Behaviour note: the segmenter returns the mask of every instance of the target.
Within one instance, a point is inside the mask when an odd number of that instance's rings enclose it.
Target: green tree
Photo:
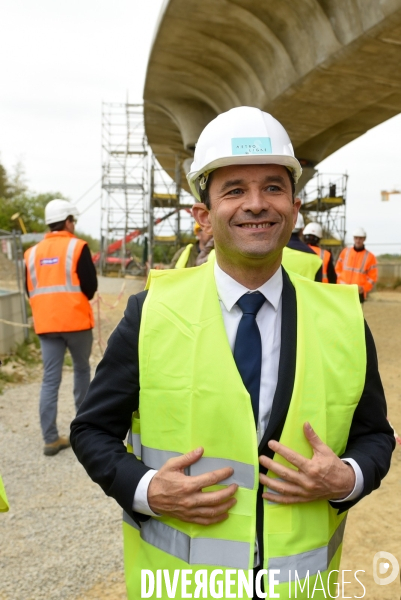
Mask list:
[[[9,183],[7,174],[5,169],[0,163],[0,198],[3,198],[8,197],[9,193]]]
[[[48,230],[44,220],[44,208],[48,202],[56,198],[62,198],[67,199],[60,193],[33,194],[27,191],[11,197],[0,197],[0,229],[11,231],[20,227],[18,221],[10,219],[14,214],[19,213],[23,221],[28,232],[42,232]]]

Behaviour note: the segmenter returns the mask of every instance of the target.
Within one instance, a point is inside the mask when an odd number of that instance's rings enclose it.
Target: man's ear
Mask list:
[[[296,197],[293,202],[294,211],[293,216],[294,214],[294,221],[293,225],[295,228],[295,226],[300,208],[302,204],[302,202],[300,198]]]
[[[194,205],[192,209],[192,214],[194,218],[200,226],[207,234],[212,235],[212,229],[209,216],[210,212],[204,203],[199,202]]]

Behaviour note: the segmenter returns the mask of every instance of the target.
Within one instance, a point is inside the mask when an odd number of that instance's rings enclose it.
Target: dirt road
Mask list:
[[[1,563],[0,600],[126,600],[122,569],[122,546],[120,532],[120,509],[89,480],[69,449],[52,458],[43,457],[37,414],[37,401],[39,382],[38,378],[30,384],[9,389],[0,398],[0,470],[3,474],[11,505],[10,512],[0,516]],[[354,570],[365,570],[357,576],[366,588],[365,598],[372,600],[397,600],[400,596],[399,580],[387,586],[378,586],[373,582],[372,563],[374,554],[380,550],[391,552],[401,561],[401,522],[400,518],[401,472],[401,446],[396,449],[390,473],[379,490],[352,509],[349,514],[344,546],[342,569],[350,569],[347,581],[354,581],[344,586],[344,597],[361,596],[363,590],[353,577]],[[365,315],[374,335],[378,351],[380,368],[389,406],[389,417],[394,427],[401,433],[401,292],[380,292],[365,307]],[[71,369],[66,368],[64,375],[59,418],[62,432],[66,432],[73,413]],[[101,341],[103,348],[108,335],[120,318],[126,303],[127,293],[114,310],[101,303]],[[121,287],[121,281],[104,283],[103,301],[112,305]],[[129,282],[129,293],[141,289],[143,281]],[[101,355],[99,347],[95,347],[93,359],[95,364]]]

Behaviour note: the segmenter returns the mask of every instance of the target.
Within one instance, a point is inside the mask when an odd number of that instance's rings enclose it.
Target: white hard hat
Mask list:
[[[80,215],[76,207],[68,201],[60,199],[54,199],[47,204],[45,208],[45,222],[47,225],[60,222],[66,220],[68,216],[72,216],[76,218]]]
[[[321,225],[315,222],[311,222],[306,225],[306,226],[303,231],[303,235],[313,235],[318,238],[320,239],[323,237],[323,233]]]
[[[299,212],[298,214],[296,223],[294,228],[291,233],[295,233],[301,231],[304,227],[304,220],[303,215]]]
[[[366,238],[366,232],[363,228],[359,227],[353,231],[353,236],[356,237],[362,237]]]
[[[192,192],[199,201],[199,186],[205,187],[208,173],[220,167],[232,165],[259,164],[276,164],[285,166],[291,170],[296,184],[302,172],[301,165],[295,157],[293,148],[288,135],[283,126],[269,114],[257,108],[244,106],[232,109],[219,115],[207,125],[200,135],[195,151],[194,159],[187,177]]]

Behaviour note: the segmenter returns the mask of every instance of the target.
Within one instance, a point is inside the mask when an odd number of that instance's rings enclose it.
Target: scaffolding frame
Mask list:
[[[100,272],[104,273],[111,264],[123,275],[127,272],[138,274],[153,266],[154,249],[156,244],[180,246],[184,235],[192,234],[192,220],[190,216],[190,209],[194,202],[193,197],[181,188],[182,171],[182,159],[177,155],[173,157],[174,168],[167,171],[160,166],[159,159],[164,155],[154,155],[147,142],[144,126],[143,104],[133,104],[127,103],[104,103],[102,107],[102,190],[101,213],[101,245]],[[141,265],[134,257],[129,256],[127,245],[131,240],[145,238],[145,251]]]
[[[335,260],[337,258],[341,250],[345,246],[346,224],[346,201],[348,178],[348,174],[330,174],[317,172],[313,178],[308,182],[299,195],[302,201],[301,211],[304,217],[305,223],[316,222],[322,226],[323,232],[323,237],[320,242],[320,246],[331,251]]]

